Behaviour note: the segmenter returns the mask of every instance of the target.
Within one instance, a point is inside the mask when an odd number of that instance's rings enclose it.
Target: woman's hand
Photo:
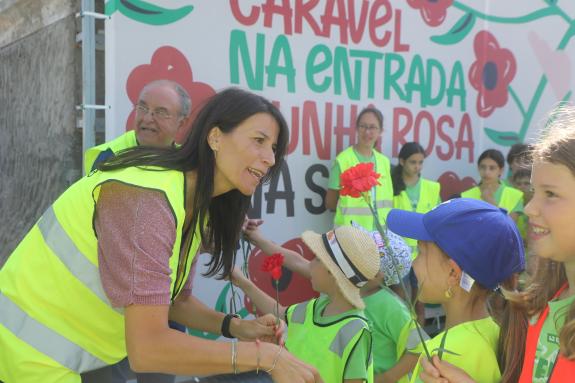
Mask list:
[[[321,378],[317,369],[301,361],[288,352],[287,350],[283,349],[278,356],[275,366],[270,373],[274,382],[277,383],[324,383]]]
[[[425,383],[476,383],[466,372],[459,368],[454,366],[448,362],[442,361],[436,356],[432,356],[432,362],[428,362],[427,358],[421,358],[421,363],[423,370],[420,374],[421,380]]]
[[[232,320],[230,330],[231,334],[241,340],[253,341],[257,339],[266,342],[277,344],[283,343],[283,338],[286,326],[284,322],[281,319],[278,326],[278,320],[273,314],[267,314],[252,320],[236,319]]]
[[[243,234],[253,245],[258,246],[259,241],[263,240],[263,237],[258,227],[264,222],[260,219],[250,219],[246,218],[242,227]]]

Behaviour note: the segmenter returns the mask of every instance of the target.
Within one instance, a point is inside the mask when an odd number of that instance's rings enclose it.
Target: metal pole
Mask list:
[[[95,105],[95,22],[94,17],[82,16],[82,105]],[[83,108],[82,141],[82,154],[89,148],[95,145],[95,109],[89,108]],[[81,6],[82,13],[95,11],[94,0],[82,0]]]

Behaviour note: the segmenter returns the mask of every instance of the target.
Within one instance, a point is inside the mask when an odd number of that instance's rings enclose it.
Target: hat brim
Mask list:
[[[418,240],[427,241],[435,241],[429,233],[425,227],[423,217],[424,219],[424,214],[398,209],[392,209],[389,213],[386,220],[389,230],[401,236]]]
[[[326,249],[323,242],[322,236],[312,231],[305,231],[301,237],[303,241],[333,276],[338,288],[346,300],[355,307],[359,309],[365,308],[365,304],[361,298],[359,289],[350,282],[331,258]]]

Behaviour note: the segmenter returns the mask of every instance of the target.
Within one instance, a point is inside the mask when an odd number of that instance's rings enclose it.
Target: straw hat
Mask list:
[[[375,243],[369,234],[350,226],[342,226],[321,235],[311,231],[307,231],[302,234],[302,239],[333,276],[339,289],[347,301],[355,307],[361,309],[365,307],[359,293],[359,288],[365,284],[368,280],[373,279],[379,270],[379,253]]]

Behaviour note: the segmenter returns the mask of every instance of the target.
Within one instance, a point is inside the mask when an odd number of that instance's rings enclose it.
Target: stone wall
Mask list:
[[[0,4],[0,29],[2,33],[0,49],[0,216],[3,220],[0,230],[0,266],[21,239],[55,198],[81,175],[81,130],[76,128],[77,80],[77,71],[81,69],[77,62],[76,21],[68,1],[19,1],[3,0]],[[4,29],[7,20],[11,21],[10,28]],[[6,7],[6,2],[13,3],[11,7]],[[51,23],[44,26],[46,20]]]

